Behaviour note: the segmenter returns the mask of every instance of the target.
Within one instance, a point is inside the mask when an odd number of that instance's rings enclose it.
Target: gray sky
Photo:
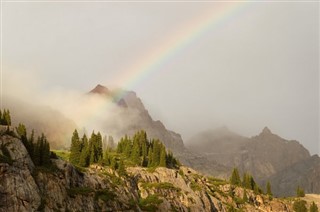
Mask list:
[[[2,10],[3,62],[3,80],[8,82],[10,77],[23,78],[27,76],[28,82],[24,84],[17,84],[15,93],[23,93],[26,87],[37,88],[44,92],[59,88],[86,92],[99,83],[108,86],[117,86],[135,90],[153,117],[162,120],[167,127],[181,134],[185,140],[199,131],[226,125],[232,130],[244,135],[251,136],[258,134],[266,125],[274,132],[287,139],[295,139],[301,142],[313,153],[319,153],[319,3],[250,3],[242,4],[240,9],[226,15],[226,19],[217,25],[213,24],[203,33],[179,51],[173,53],[168,61],[158,66],[132,87],[121,83],[121,76],[137,63],[146,60],[147,56],[179,31],[183,34],[186,27],[194,25],[194,21],[211,11],[217,12],[226,8],[226,3],[109,3],[39,3],[21,3],[4,1]],[[4,85],[3,93],[11,93]]]

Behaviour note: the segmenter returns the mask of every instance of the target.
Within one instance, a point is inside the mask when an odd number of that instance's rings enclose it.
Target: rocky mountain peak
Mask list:
[[[99,84],[94,88],[94,89],[89,92],[90,93],[102,94],[106,95],[110,95],[110,92],[108,88]]]
[[[271,130],[267,127],[264,127],[261,134],[266,134],[264,135],[271,134],[272,134]]]

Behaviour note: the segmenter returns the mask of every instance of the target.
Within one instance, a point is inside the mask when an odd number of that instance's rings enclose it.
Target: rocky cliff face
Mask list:
[[[129,135],[133,135],[137,131],[142,129],[146,131],[150,138],[156,138],[160,139],[164,143],[166,147],[170,149],[175,153],[181,153],[187,150],[184,147],[183,141],[180,135],[167,129],[161,121],[157,120],[158,121],[153,120],[149,113],[144,106],[140,98],[138,98],[135,92],[131,91],[125,91],[119,90],[111,91],[105,87],[98,84],[89,94],[98,94],[102,96],[106,97],[106,101],[111,98],[116,104],[123,108],[122,113],[119,113],[118,119],[124,119],[125,116],[132,116],[135,118],[128,122],[117,129],[115,133],[121,136],[125,134]]]
[[[174,169],[158,168],[152,171],[139,167],[127,168],[127,176],[120,176],[110,168],[93,165],[89,168],[80,170],[60,159],[52,159],[53,166],[49,167],[35,167],[21,141],[13,136],[7,135],[2,131],[0,136],[1,156],[6,156],[7,160],[0,159],[0,211],[127,211],[226,211],[230,208],[239,208],[252,211],[291,211],[291,203],[287,201],[274,199],[270,201],[266,196],[255,194],[247,189],[247,201],[240,201],[245,192],[243,188],[232,186],[221,180],[205,177],[190,168],[182,167],[178,170]]]
[[[274,193],[280,196],[291,195],[295,195],[295,190],[298,185],[303,186],[306,192],[320,192],[318,182],[320,182],[319,170],[319,161],[317,156],[311,157],[309,153],[299,142],[286,140],[274,134],[266,126],[259,135],[249,138],[238,135],[224,128],[198,134],[189,141],[189,148],[198,152],[202,152],[211,161],[215,161],[227,167],[229,174],[233,167],[237,167],[241,172],[248,172],[253,175],[260,185],[264,186],[267,181],[271,181]]]

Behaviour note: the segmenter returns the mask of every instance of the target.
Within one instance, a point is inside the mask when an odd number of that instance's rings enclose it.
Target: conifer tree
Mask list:
[[[153,156],[152,151],[152,147],[150,146],[148,150],[148,162],[147,166],[150,167],[152,166],[152,154]]]
[[[161,151],[160,147],[161,149],[160,145],[159,140],[155,140],[153,143],[152,160],[152,166],[155,167],[159,165],[160,161],[160,151]]]
[[[267,195],[272,196],[271,185],[269,181],[268,180],[266,187]]]
[[[76,129],[75,130],[73,133],[73,135],[71,141],[70,154],[69,159],[70,163],[77,165],[79,165],[81,150],[81,144],[80,140],[79,135]]]
[[[124,176],[122,175],[126,175],[126,171],[125,167],[124,162],[125,161],[121,160],[120,159],[118,167],[118,171],[119,175]]]
[[[37,142],[35,145],[34,150],[34,152],[33,161],[36,166],[42,166],[50,164],[50,147],[48,142],[43,133],[42,135],[38,137]]]
[[[246,189],[244,189],[243,194],[243,199],[242,197],[243,202],[248,202],[248,199]]]
[[[111,160],[111,162],[110,167],[115,170],[118,168],[118,165],[115,157],[114,156]]]
[[[5,116],[4,117],[6,124],[6,125],[11,126],[11,119],[10,112],[8,109],[7,112]]]
[[[159,166],[164,167],[166,167],[166,151],[164,146],[162,144],[161,148],[160,159]]]
[[[79,161],[79,166],[86,167],[89,165],[89,147],[88,140],[86,134],[84,134],[81,140],[82,140],[83,147],[82,148]]]
[[[103,157],[102,139],[101,133],[99,132],[97,133],[96,142],[96,155],[95,162],[101,161]]]
[[[301,189],[300,186],[298,186],[296,191],[297,197],[304,197],[305,195],[305,193],[302,187]]]
[[[139,164],[141,163],[140,158],[140,151],[139,142],[137,138],[135,140],[134,138],[133,145],[131,155],[131,159],[135,164]]]
[[[306,203],[307,202],[303,200],[299,200],[298,198],[298,200],[294,202],[293,207],[294,211],[299,212],[307,212]]]
[[[241,183],[241,182],[238,170],[237,168],[234,168],[232,172],[232,174],[230,178],[230,181],[232,185],[240,185]]]
[[[316,202],[312,202],[312,204],[310,206],[309,211],[312,212],[318,212],[318,208],[316,204],[314,203]]]
[[[131,154],[132,148],[132,142],[127,136],[127,134],[124,139],[124,153],[127,158],[129,158]]]

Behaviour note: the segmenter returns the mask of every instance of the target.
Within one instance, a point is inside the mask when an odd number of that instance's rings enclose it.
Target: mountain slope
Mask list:
[[[306,192],[320,192],[318,182],[320,182],[319,169],[319,162],[316,156],[312,158],[309,153],[299,142],[286,140],[274,134],[266,127],[265,127],[260,134],[251,138],[247,138],[236,134],[224,128],[201,133],[195,136],[191,140],[187,142],[189,149],[197,152],[201,152],[211,161],[216,161],[229,169],[229,174],[233,167],[237,167],[242,173],[247,172],[251,173],[260,185],[265,185],[268,180],[272,181],[272,185],[275,194],[280,196],[287,195],[295,195],[295,190],[298,185],[303,186]]]
[[[304,160],[302,160],[280,171],[268,178],[268,179],[273,187],[278,187],[275,191],[275,195],[280,196],[295,196],[295,191],[298,185],[303,188],[304,188],[305,192],[310,193],[320,193],[320,156],[314,155]]]
[[[157,168],[153,173],[142,167],[127,167],[128,176],[121,176],[116,172],[108,167],[102,167],[98,165],[93,165],[86,169],[80,170],[60,159],[52,159],[52,167],[35,167],[26,149],[20,140],[6,132],[6,127],[0,129],[0,144],[1,148],[0,155],[10,158],[10,162],[0,159],[0,211],[101,211],[224,211],[234,208],[250,211],[256,210],[267,211],[292,211],[290,201],[274,199],[270,201],[267,196],[254,194],[254,191],[246,190],[247,201],[240,200],[244,194],[244,188],[231,186],[227,182],[202,176],[192,169],[185,167],[178,169]]]

